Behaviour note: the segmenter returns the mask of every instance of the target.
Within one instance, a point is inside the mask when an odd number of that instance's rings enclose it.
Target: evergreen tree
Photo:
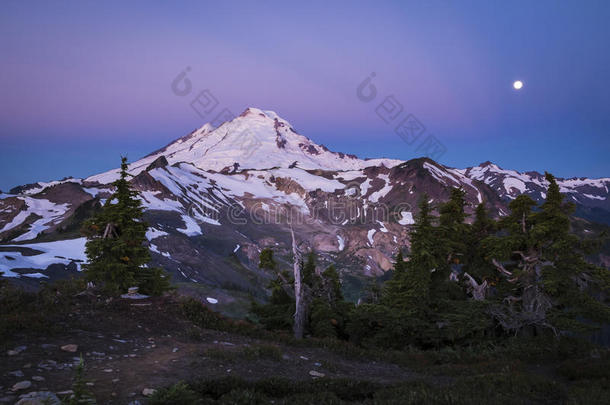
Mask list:
[[[169,280],[162,270],[157,268],[148,268],[147,264],[150,260],[150,256],[145,235],[148,225],[143,220],[143,210],[138,196],[138,192],[132,188],[128,180],[128,167],[127,160],[123,156],[121,165],[120,178],[113,183],[115,191],[107,200],[101,211],[84,224],[84,231],[88,237],[86,245],[86,251],[88,262],[85,267],[85,273],[88,280],[102,284],[107,293],[116,294],[124,292],[130,287],[139,285],[142,293],[149,294],[160,294],[169,288]]]
[[[256,317],[259,322],[268,330],[291,330],[293,325],[293,316],[295,309],[295,303],[294,294],[292,285],[294,281],[288,272],[281,272],[275,280],[271,281],[268,287],[271,291],[271,295],[268,303],[264,304],[259,304],[253,301],[251,304],[251,311]]]
[[[339,274],[333,265],[331,265],[319,275],[314,275],[314,282],[311,289],[312,296],[311,309],[311,313],[309,322],[312,335],[318,337],[337,337],[346,338],[345,326],[349,313],[352,309],[353,305],[345,301],[342,295]]]
[[[523,264],[515,252],[532,252],[535,248],[535,244],[531,236],[531,231],[533,227],[533,208],[537,204],[528,196],[523,194],[518,196],[509,204],[510,214],[500,219],[499,224],[500,234],[490,236],[483,241],[483,248],[487,251],[491,261],[502,277],[497,285],[499,292],[498,299],[499,303],[491,308],[493,314],[505,330],[512,332],[519,331],[529,323],[544,322],[546,314],[546,306],[539,309],[544,312],[541,316],[533,313],[529,314],[521,310],[519,303],[522,299],[521,295],[526,288],[534,292],[537,286],[532,278],[536,273],[529,268],[523,268]],[[523,308],[533,308],[528,302]]]
[[[366,282],[362,296],[359,300],[359,303],[375,304],[379,304],[382,296],[382,290],[375,277],[372,277]]]
[[[342,292],[339,275],[334,265],[330,265],[326,270],[322,272],[321,277],[322,283],[322,287],[319,295],[324,296],[326,300],[331,306],[335,306],[339,302],[344,300]]]
[[[418,214],[411,233],[411,248],[408,262],[404,262],[397,257],[394,276],[386,284],[382,298],[382,305],[364,304],[359,306],[353,311],[348,328],[351,339],[364,344],[371,344],[387,347],[401,348],[407,345],[415,345],[426,348],[448,344],[452,345],[467,344],[474,338],[479,339],[485,336],[492,326],[491,319],[487,313],[485,303],[468,300],[463,290],[457,283],[449,281],[449,276],[432,279],[439,267],[447,265],[447,247],[456,245],[443,245],[439,228],[434,226],[434,220],[428,200],[428,196],[424,195],[420,201]],[[444,204],[444,229],[461,229],[465,216],[463,212],[462,193],[454,192],[453,208]]]
[[[315,337],[337,337],[346,338],[345,327],[346,321],[353,305],[345,301],[342,294],[339,275],[334,266],[330,266],[319,275],[316,271],[315,254],[311,252],[307,255],[306,262],[300,262],[303,293],[304,313],[306,321],[303,329]],[[294,288],[294,277],[286,272],[278,273],[278,278],[270,283],[271,295],[269,302],[263,305],[252,302],[251,311],[256,317],[258,321],[268,329],[273,330],[281,329],[290,330],[294,324],[295,301]]]
[[[475,218],[470,228],[467,239],[467,249],[464,262],[465,264],[464,271],[479,279],[479,281],[488,280],[489,283],[494,284],[497,277],[497,272],[494,266],[487,260],[486,253],[484,249],[483,241],[494,233],[496,229],[496,224],[494,220],[490,218],[483,201],[476,207],[475,214]]]
[[[259,268],[267,269],[270,270],[274,270],[276,267],[276,263],[273,257],[273,250],[269,248],[266,248],[261,251],[259,258]]]
[[[463,264],[467,250],[467,243],[469,227],[465,222],[466,217],[465,210],[466,203],[465,198],[465,191],[460,188],[452,188],[450,192],[450,199],[439,206],[439,226],[436,231],[438,235],[437,248],[439,256],[438,268],[434,275],[435,285],[446,281],[449,277],[451,264]]]
[[[315,256],[315,252],[309,252],[307,256],[307,261],[301,265],[302,271],[302,275],[303,283],[310,288],[314,287],[313,285],[315,281],[316,271]]]
[[[428,196],[425,194],[419,205],[420,211],[416,220],[411,236],[411,250],[405,278],[407,295],[414,304],[427,304],[429,296],[431,284],[431,273],[437,271],[441,262],[436,251],[437,242],[435,238],[433,223],[433,219],[430,206],[428,202]]]
[[[472,234],[480,241],[494,232],[496,227],[494,220],[490,218],[484,202],[480,202],[477,206],[475,210],[475,219],[472,225]]]
[[[385,292],[384,302],[389,306],[406,310],[427,305],[429,296],[431,280],[431,273],[437,269],[439,264],[436,249],[436,243],[432,221],[431,209],[428,200],[428,196],[424,194],[419,204],[419,212],[410,235],[411,249],[407,264],[402,259],[402,255],[399,251],[395,267],[395,273],[389,282]]]
[[[251,311],[266,328],[270,330],[291,330],[293,323],[292,316],[294,312],[295,304],[293,288],[294,281],[291,275],[286,272],[279,272],[277,278],[269,283],[268,287],[271,293],[269,302],[261,305],[253,301],[251,304]],[[259,258],[259,268],[271,270],[275,270],[277,265],[273,257],[273,249],[266,248],[261,251]]]
[[[534,332],[544,328],[550,328],[556,333],[568,330],[576,330],[583,326],[579,319],[598,321],[610,319],[610,312],[609,308],[589,295],[586,290],[591,284],[607,291],[610,286],[607,281],[599,277],[600,269],[586,261],[585,255],[590,253],[589,245],[570,232],[570,215],[573,210],[573,205],[564,203],[558,186],[553,176],[547,172],[546,179],[549,183],[546,200],[537,212],[531,210],[535,204],[529,197],[522,195],[518,197],[510,204],[511,214],[500,222],[506,233],[504,237],[491,237],[490,242],[494,249],[494,263],[498,270],[505,275],[512,288],[506,300],[511,303],[508,307],[495,307],[494,314],[506,330],[517,331],[527,329]]]
[[[402,251],[399,249],[395,259],[392,277],[385,284],[382,302],[389,306],[397,306],[403,293],[406,288],[406,263],[403,258]],[[373,282],[376,287],[376,283],[373,280]]]
[[[570,216],[575,210],[574,204],[565,202],[554,177],[550,173],[546,173],[546,179],[549,183],[546,201],[541,205],[541,210],[534,215],[535,226],[532,231],[532,236],[535,241],[540,252],[540,266],[542,289],[550,297],[552,305],[548,317],[550,323],[559,329],[576,329],[580,327],[578,319],[583,319],[591,321],[606,321],[610,319],[610,308],[592,297],[585,289],[593,285],[604,290],[608,291],[610,286],[605,279],[598,276],[606,271],[586,261],[586,255],[592,253],[594,246],[574,235],[570,230]]]
[[[442,204],[439,209],[439,224],[441,227],[452,228],[457,231],[459,225],[464,223],[466,216],[464,210],[466,205],[465,196],[465,191],[460,188],[452,188],[450,191],[450,197],[448,201]]]

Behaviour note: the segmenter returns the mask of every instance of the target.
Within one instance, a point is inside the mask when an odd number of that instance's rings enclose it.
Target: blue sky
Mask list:
[[[406,144],[375,114],[375,107],[390,94],[448,148],[439,162],[461,168],[490,160],[508,169],[550,171],[559,176],[610,177],[610,111],[610,24],[610,2],[592,1],[550,1],[302,2],[97,2],[56,2],[4,1],[0,6],[0,89],[0,189],[6,190],[18,184],[71,176],[82,177],[117,166],[122,153],[134,160],[205,123],[189,106],[188,97],[175,96],[169,84],[187,67],[194,90],[210,89],[222,105],[237,114],[249,106],[275,110],[301,133],[330,148],[364,157],[392,157],[406,160],[417,156],[415,147]],[[379,97],[369,104],[356,98],[356,88],[372,71]],[[520,92],[511,88],[514,79],[525,82]]]

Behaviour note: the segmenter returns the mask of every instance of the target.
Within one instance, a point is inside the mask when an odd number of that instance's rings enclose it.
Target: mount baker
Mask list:
[[[321,266],[325,262],[338,264],[348,297],[356,300],[364,276],[380,275],[390,269],[398,247],[409,247],[408,234],[420,196],[426,191],[432,203],[446,201],[451,187],[463,187],[471,213],[477,204],[484,201],[493,216],[500,217],[508,212],[508,203],[523,192],[539,202],[544,199],[547,183],[541,173],[505,170],[490,162],[463,169],[450,168],[426,158],[403,161],[391,159],[360,159],[355,156],[331,151],[300,134],[285,120],[273,112],[249,107],[241,115],[216,127],[208,124],[129,165],[132,186],[139,190],[149,227],[148,236],[153,264],[163,266],[172,276],[174,282],[195,294],[216,296],[227,302],[263,295],[272,274],[258,268],[258,255],[262,248],[272,247],[281,266],[288,266],[291,252],[289,226],[293,226],[303,244],[317,252]],[[84,240],[79,233],[80,226],[111,194],[111,183],[119,176],[117,169],[82,179],[69,178],[64,180],[18,186],[0,195],[0,272],[19,283],[35,285],[40,279],[59,278],[78,272],[84,260]],[[610,224],[609,179],[570,178],[557,180],[561,190],[577,206],[575,228],[584,234],[598,231]],[[608,267],[610,261],[606,253],[597,258]]]

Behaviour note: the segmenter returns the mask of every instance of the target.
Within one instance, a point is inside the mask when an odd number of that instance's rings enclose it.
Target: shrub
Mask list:
[[[269,404],[270,402],[268,398],[254,390],[247,390],[235,389],[226,394],[221,398],[219,402],[220,404],[233,405],[247,404],[252,405],[265,404]]]
[[[571,380],[610,379],[610,358],[606,356],[606,358],[598,359],[588,359],[566,360],[559,365],[557,369],[557,373]]]
[[[48,284],[44,284],[39,293],[27,292],[21,288],[8,284],[0,289],[0,341],[4,341],[10,338],[20,331],[53,332],[59,326],[52,318],[56,316],[63,316],[68,309],[76,300],[75,295],[85,288],[85,282],[81,279],[69,279],[61,280]]]
[[[350,340],[359,345],[386,348],[402,348],[410,343],[410,335],[411,327],[408,323],[408,317],[399,315],[399,310],[390,308],[386,306],[373,304],[364,304],[357,307],[351,312],[347,329]]]
[[[282,359],[282,355],[281,351],[277,346],[271,345],[262,344],[258,345],[246,347],[243,348],[242,353],[245,358],[252,359],[269,359],[273,360],[278,361]]]
[[[206,397],[217,400],[224,395],[227,394],[233,390],[248,389],[248,384],[243,380],[236,377],[231,376],[212,380],[200,380],[190,384],[191,388],[202,397]]]
[[[147,268],[143,271],[136,274],[136,279],[141,293],[143,294],[155,296],[161,296],[164,292],[172,290],[173,288],[170,283],[170,276],[160,268],[156,267],[154,268]]]
[[[148,403],[151,405],[165,405],[169,404],[176,405],[193,405],[201,403],[201,399],[197,393],[193,390],[184,382],[179,382],[171,386],[158,390],[155,393],[150,399]]]
[[[68,405],[95,404],[96,402],[94,397],[88,389],[86,384],[87,382],[84,377],[84,361],[82,355],[80,357],[80,361],[76,369],[76,375],[72,387],[73,392],[68,399],[67,402]]]
[[[312,304],[310,319],[310,325],[313,336],[322,338],[331,337],[337,337],[336,325],[338,324],[337,318],[339,318],[328,304],[317,298]]]
[[[185,317],[196,325],[205,328],[216,329],[220,329],[224,326],[226,327],[228,322],[219,314],[211,310],[197,299],[189,298],[181,302],[181,308]]]
[[[270,248],[266,248],[261,251],[259,258],[259,268],[271,270],[275,269],[277,264],[276,263],[273,257],[273,252]]]

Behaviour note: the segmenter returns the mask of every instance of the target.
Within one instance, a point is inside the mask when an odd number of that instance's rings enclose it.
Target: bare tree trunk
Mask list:
[[[115,229],[115,225],[112,223],[108,223],[106,226],[103,236],[103,239],[115,237],[117,236],[116,230]]]
[[[292,245],[294,260],[293,268],[294,278],[295,306],[294,323],[294,335],[296,339],[302,339],[304,333],[305,315],[305,303],[303,295],[302,276],[301,278],[300,255],[295,238],[294,232],[291,225]]]
[[[482,284],[478,284],[475,279],[466,272],[465,272],[463,277],[467,278],[469,283],[471,292],[474,299],[478,301],[484,300],[485,298],[487,287],[487,283],[486,279]]]
[[[543,327],[551,328],[556,335],[557,331],[552,326],[547,323],[547,312],[552,308],[553,304],[549,296],[541,289],[540,280],[542,267],[552,264],[551,262],[541,262],[539,253],[531,249],[528,252],[518,251],[511,252],[517,254],[522,258],[519,264],[520,272],[520,276],[513,276],[513,272],[506,270],[503,265],[496,260],[492,259],[493,264],[500,272],[509,277],[508,281],[512,283],[520,282],[522,290],[520,296],[515,297],[511,296],[504,299],[508,304],[507,308],[496,308],[491,311],[505,329],[517,332],[522,331],[526,332],[538,330]],[[515,308],[513,305],[520,301],[520,305]]]

